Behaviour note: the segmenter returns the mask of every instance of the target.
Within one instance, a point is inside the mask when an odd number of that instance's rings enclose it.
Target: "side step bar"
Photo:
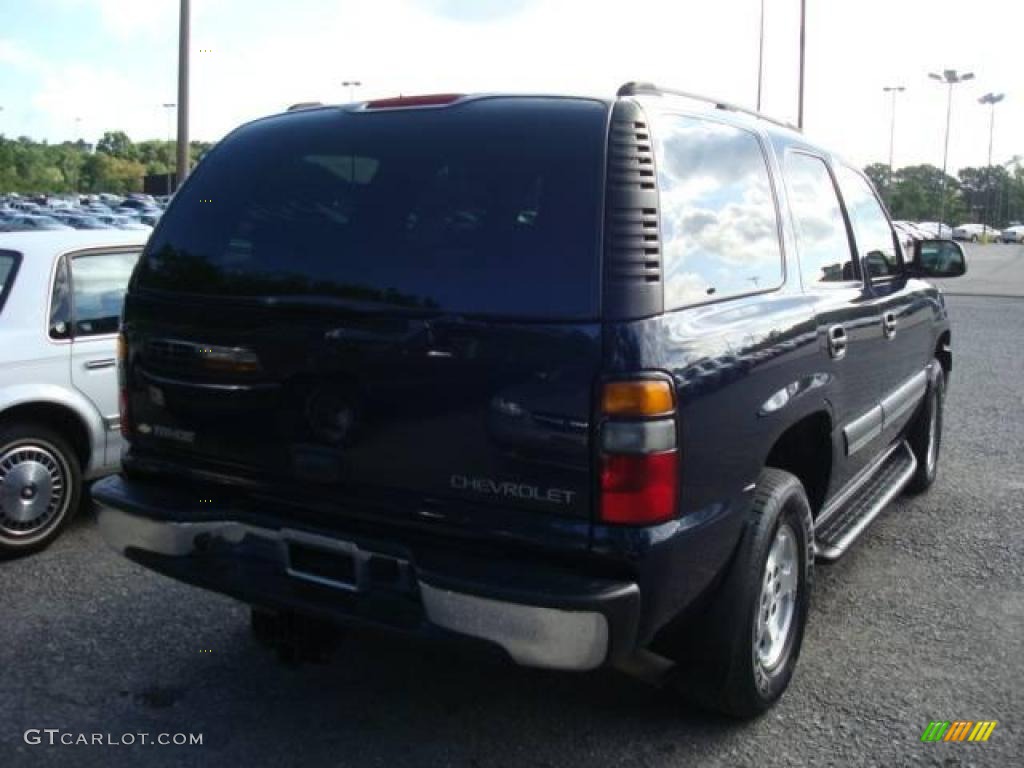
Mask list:
[[[902,441],[894,446],[867,470],[823,511],[815,525],[815,553],[817,558],[826,561],[834,561],[840,558],[878,515],[908,484],[917,467],[916,458],[906,441]]]

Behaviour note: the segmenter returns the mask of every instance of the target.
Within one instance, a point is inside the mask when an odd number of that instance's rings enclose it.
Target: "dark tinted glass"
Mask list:
[[[655,145],[666,273],[666,307],[673,308],[776,287],[782,283],[783,270],[775,204],[765,159],[756,135],[739,128],[693,117],[663,116],[656,120]]]
[[[871,187],[863,176],[845,167],[840,167],[837,171],[838,181],[851,219],[858,251],[870,277],[884,277],[897,274],[901,268],[892,229],[886,216]]]
[[[71,309],[71,291],[66,258],[61,257],[57,265],[51,294],[50,309],[50,323],[49,328],[50,336],[57,339],[67,339],[70,335]]]
[[[201,164],[165,215],[148,246],[138,274],[138,287],[165,291],[238,296],[324,296],[380,306],[509,316],[578,317],[597,315],[601,182],[607,106],[584,100],[506,99],[477,101],[450,107],[348,114],[338,110],[320,110],[255,122],[223,141]]]
[[[138,258],[138,253],[93,254],[75,257],[71,265],[73,299],[74,331],[76,336],[108,334],[117,332],[124,300],[124,294],[133,269]]]
[[[7,296],[10,292],[13,285],[13,280],[15,276],[17,261],[17,256],[13,253],[0,253],[0,310],[2,310]]]
[[[857,280],[857,273],[844,218],[832,178],[824,161],[820,158],[799,153],[787,155],[785,162],[785,171],[791,209],[796,223],[796,231],[803,282],[808,287],[818,284]]]

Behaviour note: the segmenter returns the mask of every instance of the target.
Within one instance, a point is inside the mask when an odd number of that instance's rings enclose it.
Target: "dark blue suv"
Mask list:
[[[104,535],[118,550],[145,567],[249,602],[257,637],[293,649],[328,626],[367,623],[488,643],[525,665],[577,671],[605,665],[656,671],[705,705],[745,717],[763,711],[782,694],[794,670],[806,619],[813,561],[837,559],[898,492],[925,490],[936,475],[945,380],[951,370],[950,329],[942,293],[921,278],[963,273],[963,252],[957,244],[931,240],[906,255],[866,177],[791,130],[733,106],[630,83],[613,99],[509,95],[412,97],[292,111],[244,125],[219,143],[178,193],[147,245],[126,296],[121,351],[121,425],[129,444],[121,475],[95,486]]]

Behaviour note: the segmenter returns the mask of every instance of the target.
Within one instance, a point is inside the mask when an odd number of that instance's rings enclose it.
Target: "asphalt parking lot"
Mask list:
[[[330,666],[283,667],[249,640],[247,610],[229,600],[160,578],[116,556],[102,544],[92,515],[83,515],[51,549],[34,557],[0,564],[0,766],[117,765],[571,766],[1014,765],[1024,753],[1024,390],[1024,298],[950,296],[954,326],[955,368],[947,405],[945,442],[939,479],[928,495],[895,503],[842,561],[818,569],[812,616],[795,682],[778,707],[755,722],[739,723],[706,716],[613,671],[578,675],[523,670],[490,655],[377,633],[352,634]],[[203,746],[56,746],[24,744],[24,731],[52,727],[74,733],[202,733]],[[929,720],[998,720],[988,743],[923,744],[918,740]],[[1015,260],[1000,282],[1008,293],[1006,274],[1017,274],[1016,294],[1024,297],[1024,247],[990,246],[969,249],[973,264]]]

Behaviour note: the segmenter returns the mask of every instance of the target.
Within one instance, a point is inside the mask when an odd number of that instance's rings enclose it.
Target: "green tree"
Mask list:
[[[106,131],[98,143],[96,148],[98,152],[122,159],[134,161],[138,159],[138,151],[128,136],[122,131]]]

